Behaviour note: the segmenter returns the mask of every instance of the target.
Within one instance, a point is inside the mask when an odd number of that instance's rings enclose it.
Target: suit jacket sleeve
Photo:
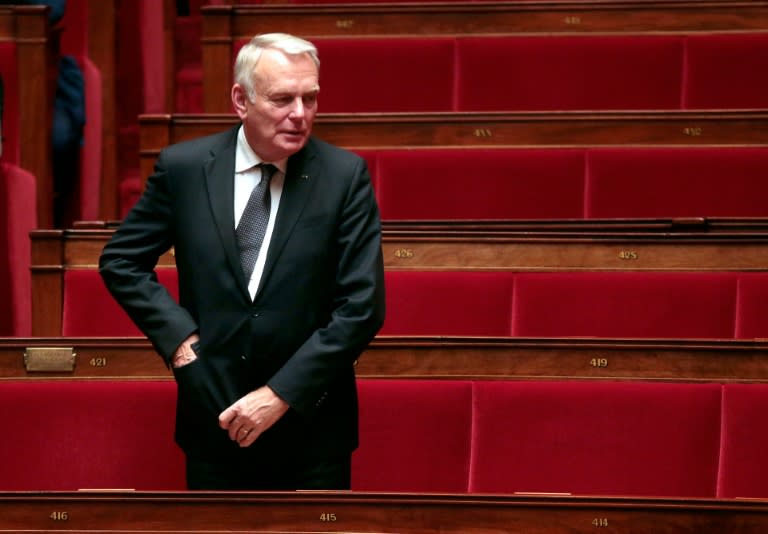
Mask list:
[[[171,194],[166,168],[162,152],[155,167],[155,172],[148,180],[147,189],[102,251],[99,264],[100,273],[109,291],[140,329],[150,340],[168,365],[175,350],[184,339],[197,330],[197,325],[189,313],[174,300],[165,287],[159,283],[154,269],[160,256],[171,248],[173,232],[171,210]]]

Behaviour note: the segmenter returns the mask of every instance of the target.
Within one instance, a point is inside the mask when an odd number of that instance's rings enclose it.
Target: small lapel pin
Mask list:
[[[301,179],[306,180],[310,179],[309,178],[309,175],[303,174],[301,175]]]

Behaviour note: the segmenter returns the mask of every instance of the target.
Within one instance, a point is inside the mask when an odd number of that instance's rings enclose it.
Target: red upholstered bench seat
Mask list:
[[[585,178],[585,218],[722,217],[768,217],[768,178],[768,149],[760,147],[633,147],[629,148],[596,148],[587,150]]]
[[[425,220],[602,219],[701,217],[768,217],[768,179],[768,147],[638,147],[615,148],[524,148],[519,147],[471,148],[368,149],[357,152],[368,161],[383,221]]]
[[[670,338],[734,338],[735,332],[737,293],[737,274],[728,272],[560,272],[520,273],[515,276],[512,318],[512,335],[526,337]]]
[[[506,336],[510,334],[513,273],[508,272],[414,271],[386,271],[385,276],[387,313],[380,335],[410,335],[414,336],[443,335],[468,336]]]
[[[472,443],[469,491],[487,493],[532,492],[559,492],[579,494],[714,497],[717,477],[720,430],[721,385],[717,384],[589,382],[488,381],[474,383]]]
[[[358,380],[360,411],[360,448],[353,454],[352,487],[357,490],[423,492],[466,492],[469,472],[472,418],[472,382],[463,380]]]
[[[179,490],[185,488],[183,455],[173,440],[176,386],[172,381],[103,381],[30,380],[26,381],[0,381],[0,398],[3,426],[7,431],[0,443],[0,491],[71,491],[87,489]]]
[[[31,259],[31,244],[28,233],[37,227],[37,215],[36,210],[37,188],[36,177],[16,165],[0,162],[0,235],[6,251],[0,258],[0,332],[0,336],[12,336],[21,337],[30,336],[32,331],[31,282],[30,263]]]
[[[766,305],[768,301],[768,274],[760,272],[761,273],[743,273],[739,276],[738,287],[738,299],[736,329],[736,338],[757,338],[768,339],[768,313],[766,313]]]
[[[560,35],[479,37],[457,38],[456,83],[456,111],[589,110],[634,109],[679,109],[681,102],[684,40],[682,36],[648,35],[628,35],[591,36]]]
[[[376,177],[375,188],[383,220],[473,220],[546,219],[581,219],[584,214],[584,189],[585,151],[581,149],[540,149],[512,148],[490,149],[444,149],[399,150],[379,150],[371,172]]]
[[[65,271],[64,278],[62,336],[141,336],[142,334],[129,317],[109,293],[97,270],[83,269]],[[158,278],[168,289],[172,296],[178,298],[177,272],[175,268],[157,268]]]
[[[768,409],[768,384],[743,384],[726,384],[723,391],[722,424],[722,443],[720,455],[720,473],[718,479],[718,496],[726,498],[749,497],[768,498],[768,435],[763,421]]]
[[[768,33],[763,32],[695,34],[686,37],[685,78],[683,98],[683,107],[690,109],[768,109]]]

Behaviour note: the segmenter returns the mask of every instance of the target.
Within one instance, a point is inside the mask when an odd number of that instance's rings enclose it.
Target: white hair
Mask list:
[[[295,36],[283,33],[269,33],[255,36],[239,50],[234,67],[234,82],[243,87],[251,101],[255,96],[253,79],[259,59],[265,49],[276,49],[288,55],[298,55],[307,54],[319,69],[320,64],[317,49],[313,43]]]

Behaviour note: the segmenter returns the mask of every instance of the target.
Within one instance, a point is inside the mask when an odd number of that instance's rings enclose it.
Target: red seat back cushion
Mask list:
[[[86,489],[180,490],[185,488],[183,454],[173,441],[176,389],[174,381],[30,381],[0,382],[0,402],[3,406],[4,427],[13,429],[14,437],[0,440],[0,491],[70,491]]]
[[[509,336],[510,315],[511,311],[512,275],[504,272],[402,271],[389,271],[385,273],[387,318],[379,334],[387,335]]]
[[[757,338],[768,339],[768,313],[766,313],[766,305],[768,301],[768,273],[760,272],[758,273],[743,273],[739,276],[738,289],[738,303],[736,319],[736,338]]]
[[[392,380],[358,380],[360,404],[360,446],[353,455],[352,474],[352,489],[367,491],[446,492],[466,492],[468,479],[471,418],[471,382],[465,381]]]
[[[452,38],[398,38],[388,39],[366,38],[347,39],[320,38],[313,41],[317,47],[321,63],[319,109],[323,113],[344,112],[423,112],[452,110],[454,42]]]
[[[465,220],[500,219],[582,218],[583,214],[584,160],[583,150],[533,149],[489,149],[467,150],[436,149],[432,150],[401,150],[381,151],[379,158],[378,198],[383,220],[454,219]]]
[[[512,335],[528,337],[552,337],[571,336],[621,338],[734,338],[736,294],[736,277],[731,273],[709,273],[687,272],[664,273],[652,272],[544,272],[540,273],[522,273],[516,276],[514,293]]]
[[[6,253],[0,259],[0,295],[4,296],[0,305],[0,336],[9,336],[26,337],[31,335],[32,310],[30,261],[31,255],[31,243],[29,234],[37,225],[36,204],[37,186],[35,176],[15,165],[0,163],[0,234],[4,239]]]
[[[586,216],[592,218],[691,217],[768,217],[768,179],[768,148],[690,148],[617,148],[593,149],[588,152]]]
[[[428,112],[453,111],[454,53],[454,39],[445,37],[419,38],[404,38],[318,38],[311,41],[316,45],[321,63],[320,76],[321,91],[318,102],[318,110],[323,113]],[[247,41],[237,41],[233,48],[235,56]]]
[[[717,474],[720,421],[720,386],[716,384],[683,384],[628,382],[548,382],[534,381],[504,382],[484,381],[475,383],[473,450],[470,472],[470,492],[559,492],[583,495],[619,495],[685,497],[714,497]]]
[[[67,270],[64,275],[64,289],[62,331],[62,336],[143,336],[127,314],[110,295],[97,271],[89,269]],[[158,268],[158,280],[166,287],[174,298],[178,299],[178,283],[176,268]]]
[[[679,109],[681,104],[681,85],[683,42],[679,36],[521,36],[460,38],[457,42],[457,110],[463,111],[591,110],[652,109]]]
[[[19,115],[18,74],[16,60],[16,44],[8,42],[0,42],[0,75],[3,79],[4,93],[4,102],[1,128],[2,138],[2,162],[14,164],[20,164],[20,134]]]
[[[723,395],[723,433],[717,496],[721,498],[768,498],[768,434],[762,422],[768,412],[768,384],[725,384]]]
[[[102,115],[101,111],[102,103],[102,82],[101,73],[92,61],[86,57],[78,57],[78,63],[83,72],[85,87],[85,99],[87,121],[84,127],[83,144],[80,157],[81,175],[79,187],[79,216],[81,220],[95,220],[99,218],[102,171]]]
[[[768,107],[768,33],[731,33],[692,35],[687,37],[684,106],[691,109],[763,109]]]
[[[374,190],[378,190],[378,165],[379,151],[375,149],[355,149],[354,152],[365,160],[371,179]]]

